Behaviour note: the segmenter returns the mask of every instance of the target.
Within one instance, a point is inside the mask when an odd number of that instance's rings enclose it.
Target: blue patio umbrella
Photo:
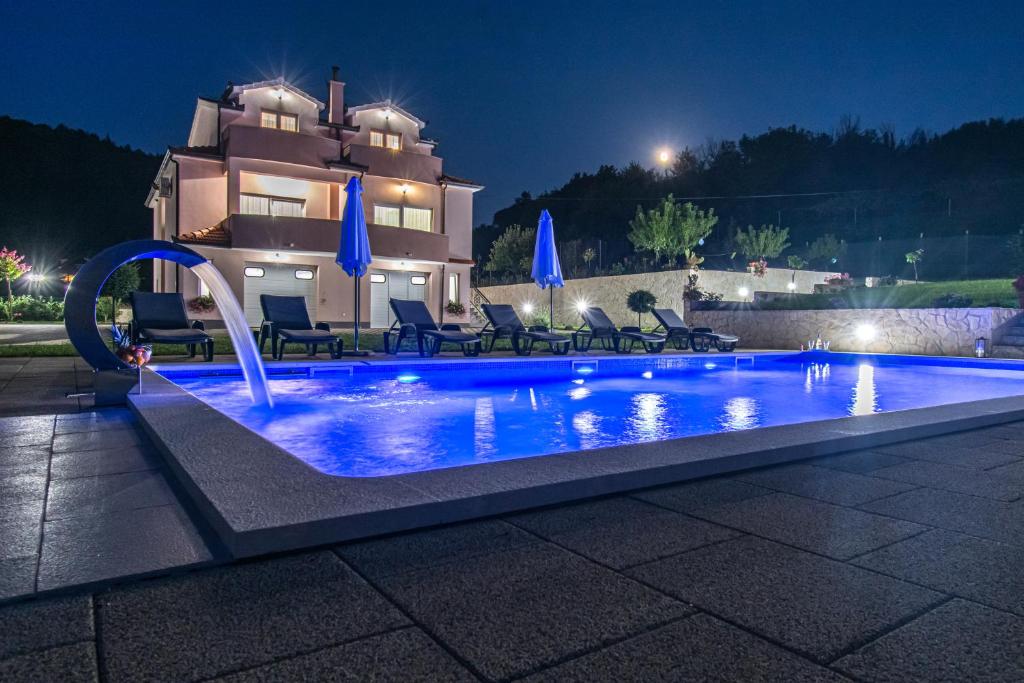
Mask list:
[[[555,287],[563,287],[564,283],[554,237],[553,219],[546,209],[541,214],[538,225],[532,271],[532,278],[541,289],[549,288],[549,306],[551,327],[554,328],[553,291]]]
[[[352,176],[345,189],[347,198],[341,224],[340,241],[336,261],[349,276],[355,277],[354,336],[354,350],[345,355],[364,355],[368,353],[359,349],[360,295],[360,277],[366,274],[367,268],[372,261],[362,198],[363,189],[358,177]]]

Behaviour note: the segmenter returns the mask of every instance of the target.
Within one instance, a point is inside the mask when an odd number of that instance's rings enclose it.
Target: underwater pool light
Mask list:
[[[652,379],[653,377],[653,372],[649,371],[646,371],[642,373],[642,377],[646,379]]]
[[[401,383],[412,383],[417,381],[421,378],[417,375],[411,374],[402,374],[397,377],[397,381]]]
[[[587,375],[592,374],[595,370],[595,368],[591,366],[581,366],[574,369],[578,374]]]

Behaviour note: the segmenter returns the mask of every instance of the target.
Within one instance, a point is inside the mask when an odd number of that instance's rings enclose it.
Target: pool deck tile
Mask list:
[[[1002,468],[988,471],[923,461],[915,461],[880,469],[871,473],[872,477],[884,478],[916,485],[1004,501],[1014,501],[1024,496],[1024,480],[1014,480],[997,471]]]
[[[409,612],[413,619],[488,679],[506,679],[519,676],[689,614],[692,608],[550,544],[536,544],[467,559],[457,565],[443,565],[384,578],[377,587]]]
[[[939,593],[849,565],[761,539],[746,537],[714,545],[633,569],[628,573],[647,583],[713,614],[745,627],[764,637],[798,651],[822,663],[828,663],[849,649],[871,639],[905,619],[945,599]]]
[[[37,681],[41,683],[48,683],[58,681],[62,683],[93,683],[99,680],[95,645],[91,642],[86,643],[77,643],[25,654],[0,661],[0,681]]]
[[[0,478],[0,507],[5,507],[13,505],[21,505],[28,502],[44,499],[46,494],[47,476],[45,471],[33,471],[28,473],[18,472]]]
[[[207,545],[181,507],[175,504],[48,521],[44,526],[42,550],[39,567],[38,586],[39,591],[151,575],[208,563],[215,559]]]
[[[55,454],[51,460],[50,475],[52,479],[65,479],[101,476],[158,469],[162,466],[159,459],[148,447],[138,446],[128,446],[115,449],[111,449]]]
[[[121,408],[110,408],[102,410],[73,414],[56,415],[55,435],[94,431],[101,431],[109,429],[128,428],[135,424],[136,420],[134,416],[129,410]]]
[[[860,680],[871,681],[967,681],[1014,682],[1024,680],[1024,619],[961,600],[953,600],[836,662],[837,668]]]
[[[1012,544],[1024,545],[1024,504],[1010,503],[957,493],[922,488],[889,498],[865,504],[860,509],[898,519],[910,521]]]
[[[0,524],[0,560],[8,560],[37,555],[41,530],[41,525],[39,517],[31,518],[27,517],[19,520],[6,521]]]
[[[737,536],[738,532],[628,498],[614,498],[507,516],[510,522],[552,542],[612,568],[619,569],[658,559]]]
[[[807,463],[817,467],[832,469],[857,474],[866,474],[883,467],[887,467],[908,461],[905,458],[869,450],[867,451],[857,451],[834,456],[813,459]]]
[[[782,493],[776,493],[743,501],[705,508],[692,512],[697,517],[836,559],[845,560],[925,531],[927,527],[921,525]]]
[[[34,590],[38,559],[34,553],[27,556],[0,559],[0,600],[31,594]]]
[[[368,681],[417,681],[443,683],[468,683],[478,681],[475,677],[421,631],[413,628],[404,628],[388,633],[370,637],[347,644],[327,648],[311,653],[215,679],[222,683],[265,683],[272,681],[324,680],[357,682]]]
[[[55,480],[51,483],[47,500],[46,517],[48,521],[90,515],[111,513],[173,504],[177,500],[160,471],[140,471],[114,474]]]
[[[745,472],[734,476],[740,481],[759,486],[840,505],[854,505],[882,498],[916,488],[916,486],[889,481],[833,469],[814,467],[809,464],[799,464],[788,466]]]
[[[87,595],[24,602],[0,607],[0,659],[35,651],[94,638],[92,599]]]
[[[853,560],[856,565],[1024,616],[1024,546],[1011,545],[937,529],[895,544]]]
[[[25,474],[45,475],[50,457],[50,449],[48,445],[38,445],[23,447],[0,448],[0,480],[10,477]]]
[[[981,446],[967,447],[945,444],[939,438],[934,438],[881,446],[874,449],[882,453],[913,459],[980,469],[987,469],[1018,461],[1018,457],[1000,452],[986,449]]]
[[[81,432],[66,433],[53,436],[53,453],[120,448],[128,446],[136,446],[143,443],[139,434],[132,426],[120,428],[113,428]]]
[[[180,681],[217,676],[403,627],[409,622],[331,552],[322,551],[258,562],[249,562],[196,574],[147,582],[101,594],[97,599],[99,634],[110,680]]]
[[[631,493],[631,497],[669,509],[684,513],[704,507],[742,500],[772,493],[771,490],[726,478],[713,478],[643,490]]]
[[[697,614],[541,672],[526,679],[530,683],[618,683],[622,681],[724,681],[810,683],[840,682],[848,679],[751,634],[706,614]]]

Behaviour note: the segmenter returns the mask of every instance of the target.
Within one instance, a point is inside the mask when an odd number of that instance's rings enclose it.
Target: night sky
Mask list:
[[[919,126],[937,133],[971,119],[1024,116],[1024,11],[1020,2],[926,3],[785,3],[752,2],[648,3],[463,2],[415,3],[274,2],[20,3],[4,0],[0,13],[2,90],[0,112],[34,121],[82,128],[154,153],[186,141],[196,96],[218,96],[228,80],[243,83],[283,75],[323,101],[330,65],[340,65],[350,105],[389,97],[430,123],[424,134],[439,139],[447,171],[488,185],[477,198],[476,222],[486,222],[524,189],[536,193],[562,184],[573,172],[636,160],[652,166],[655,147],[691,145],[792,124],[829,132],[844,113],[858,116],[866,127],[890,122],[903,137]]]

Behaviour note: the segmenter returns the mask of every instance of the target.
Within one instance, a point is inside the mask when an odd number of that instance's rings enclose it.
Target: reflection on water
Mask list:
[[[866,363],[859,365],[857,382],[854,387],[850,411],[850,415],[862,415],[875,414],[877,407],[877,396],[874,377],[876,369],[872,365]]]
[[[175,380],[191,393],[325,473],[348,476],[378,476],[727,431],[859,415],[1024,393],[1019,371],[927,366],[861,365],[851,363],[807,364],[759,361],[738,368],[719,359],[718,367],[657,368],[649,378],[634,364],[615,375],[606,365],[583,380],[572,375],[540,377],[513,370],[417,371],[418,381],[403,384],[397,370],[308,377],[298,376],[271,380],[276,406],[274,410],[254,408],[244,381],[234,378],[192,378]]]

